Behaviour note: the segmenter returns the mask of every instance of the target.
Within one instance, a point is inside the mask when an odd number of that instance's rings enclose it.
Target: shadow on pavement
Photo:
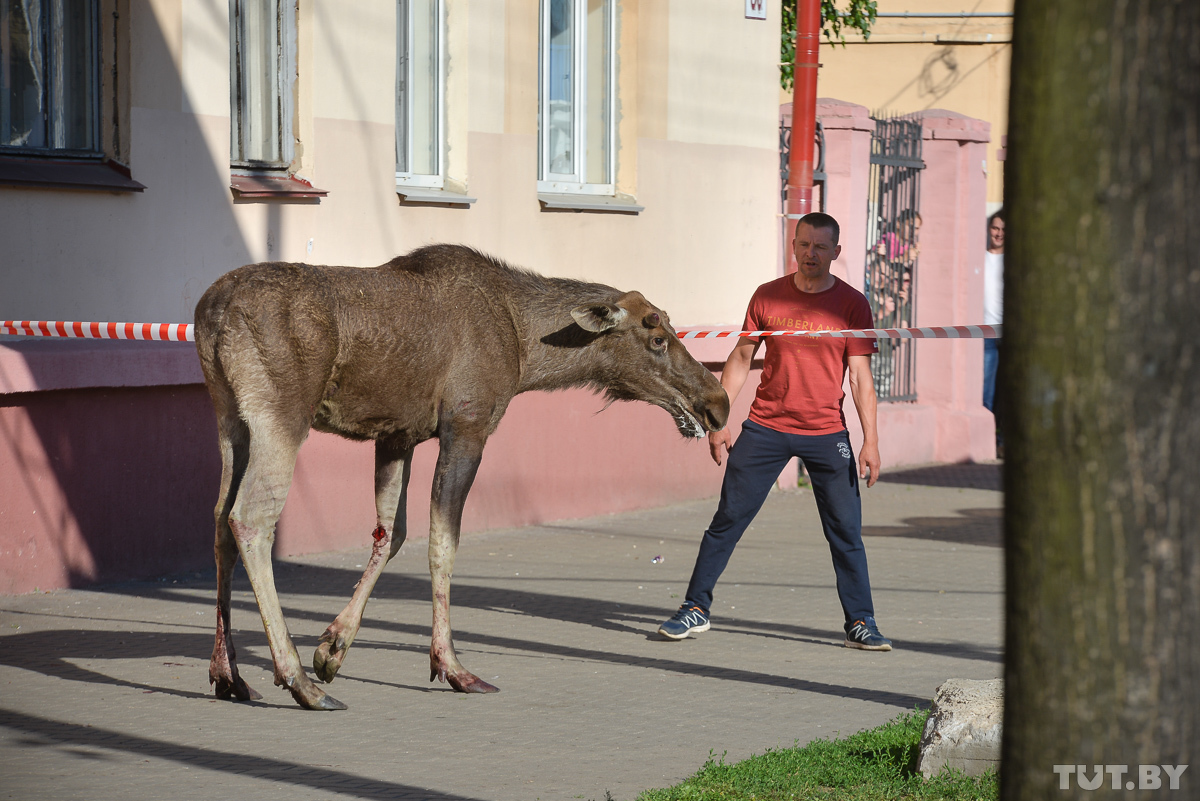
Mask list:
[[[366,778],[351,773],[258,756],[175,744],[97,727],[72,724],[0,709],[0,726],[38,739],[25,741],[26,745],[81,747],[120,751],[139,756],[155,758],[226,773],[232,773],[305,788],[314,788],[362,799],[428,799],[432,801],[473,801],[468,797],[453,795],[402,784]]]
[[[958,464],[943,464],[881,473],[879,482],[883,482],[938,487],[963,488],[1003,491],[1002,481],[1003,473],[1001,463],[960,463]]]
[[[84,660],[139,660],[153,663],[161,661],[161,666],[175,668],[168,673],[177,674],[182,670],[194,671],[199,668],[206,672],[213,642],[212,634],[165,632],[128,631],[86,631],[57,629],[8,635],[3,638],[4,649],[0,649],[0,664],[37,672],[64,680],[141,689],[145,693],[159,693],[184,698],[209,700],[214,696],[208,693],[182,690],[125,679],[76,664]],[[269,660],[258,658],[239,649],[238,662],[242,665],[253,665],[269,672],[273,669]],[[193,665],[183,664],[173,661],[181,658],[191,658],[202,661]]]
[[[196,632],[98,631],[57,630],[5,636],[0,663],[70,680],[118,685],[194,699],[211,699],[211,695],[137,683],[77,665],[87,659],[169,660],[182,657],[198,660],[188,671],[205,670],[212,646],[212,635],[198,628]],[[457,627],[454,635],[461,652],[483,647],[598,662],[810,692],[828,696],[868,700],[905,709],[926,704],[928,699],[906,694],[820,682],[746,669],[694,663],[674,658],[612,652],[536,640],[501,637]],[[454,590],[455,606],[521,615],[639,635],[640,642],[666,614],[661,608],[545,593],[511,590],[459,581]],[[305,620],[323,627],[333,616],[327,611],[315,611],[286,602],[288,594],[343,596],[358,578],[358,572],[325,566],[278,563],[275,578],[285,600],[284,615],[291,621]],[[789,639],[825,647],[840,646],[840,633],[790,624],[776,624],[738,618],[722,618],[721,628],[743,635]],[[191,591],[206,586],[203,579],[173,584],[140,582],[115,585],[99,591],[210,609],[212,601]],[[382,620],[368,615],[354,648],[425,652],[426,646],[373,639],[372,629],[427,641],[430,625]],[[406,575],[384,574],[375,588],[374,599],[405,600],[428,605],[429,581]],[[1000,652],[963,643],[904,642],[897,647],[928,654],[988,662],[1000,662]],[[271,672],[271,663],[248,652],[246,646],[266,642],[258,630],[238,629],[239,662]],[[235,621],[257,620],[257,608],[253,600],[234,598]],[[305,659],[317,645],[317,637],[292,634]],[[688,645],[663,641],[663,647],[679,655]],[[249,584],[240,573],[234,587],[248,592]],[[387,685],[386,676],[362,680]],[[397,689],[417,689],[413,685],[397,684]]]
[[[508,589],[459,580],[453,587],[453,608],[467,608],[533,617],[641,636],[653,631],[673,610],[639,604],[619,603],[593,598]],[[281,595],[322,595],[348,599],[347,588],[353,587],[360,574],[356,571],[318,565],[275,563],[275,579]],[[790,624],[769,623],[732,617],[721,617],[720,626],[754,636],[789,638],[819,644],[841,643],[841,631]],[[429,604],[430,586],[427,578],[386,572],[379,579],[371,598]],[[170,592],[168,584],[133,582],[112,586],[102,590],[161,600],[212,606],[209,600]],[[1000,662],[999,652],[967,644],[929,643],[927,652],[987,662]],[[499,640],[484,634],[470,635],[476,643],[543,653],[554,646],[527,640]],[[374,618],[368,612],[362,626],[429,637],[430,626],[395,623]],[[923,529],[906,526],[864,529],[865,535],[917,537]],[[285,606],[284,613],[289,620],[304,619],[327,625],[333,618],[294,606]],[[637,665],[638,658],[574,648],[578,657]],[[259,615],[253,602],[233,601],[239,614]],[[235,587],[238,591],[251,591],[239,564]],[[457,626],[454,631],[455,642],[468,643],[468,634]],[[932,520],[963,524],[963,518],[928,518]],[[180,586],[205,588],[203,581],[189,581]],[[905,648],[922,651],[923,645],[905,643]],[[310,643],[292,633],[298,645]],[[963,515],[974,515],[974,510],[965,510]],[[995,510],[977,510],[983,515]],[[316,639],[311,637],[311,647],[316,647]]]
[[[863,536],[898,537],[994,547],[1003,547],[1003,510],[991,508],[958,510],[959,517],[933,517],[905,518],[902,526],[863,526]]]

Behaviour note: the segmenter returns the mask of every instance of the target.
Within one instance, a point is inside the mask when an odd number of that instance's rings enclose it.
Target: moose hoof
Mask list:
[[[317,677],[325,683],[331,683],[339,671],[348,649],[343,640],[339,636],[337,644],[324,639],[313,654],[313,668]]]
[[[319,700],[313,705],[305,707],[311,709],[327,711],[347,710],[348,706],[327,694],[322,694]]]
[[[444,683],[448,683],[456,691],[466,693],[492,693],[499,692],[499,688],[464,670],[449,672],[443,668],[431,666],[430,682],[438,679]]]
[[[298,704],[305,709],[331,711],[348,709],[348,706],[327,694],[310,681],[302,672],[298,678],[287,681],[277,682],[284,685]]]
[[[240,676],[230,678],[210,676],[210,684],[214,685],[214,691],[217,699],[244,701],[258,700],[262,698],[261,694],[248,686]]]
[[[464,672],[463,674],[455,675],[451,675],[447,677],[448,681],[456,691],[466,693],[494,693],[499,692],[499,688],[469,673]]]

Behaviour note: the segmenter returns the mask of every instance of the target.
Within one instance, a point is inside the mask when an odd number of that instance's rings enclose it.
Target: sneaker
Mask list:
[[[892,647],[892,642],[881,635],[873,617],[867,617],[846,625],[845,647],[874,651],[890,651]]]
[[[709,616],[700,607],[684,603],[672,618],[662,624],[658,629],[658,633],[672,640],[680,640],[686,638],[689,634],[703,632],[709,630],[710,626]]]

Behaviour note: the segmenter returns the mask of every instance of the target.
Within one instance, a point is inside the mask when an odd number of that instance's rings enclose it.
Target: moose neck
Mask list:
[[[564,279],[544,278],[545,284],[533,292],[515,292],[512,307],[521,348],[521,379],[518,392],[537,390],[545,391],[587,385],[599,386],[603,369],[600,362],[604,358],[601,341],[604,335],[591,334],[579,328],[570,313],[575,306],[599,300],[613,302],[622,294],[612,287]]]

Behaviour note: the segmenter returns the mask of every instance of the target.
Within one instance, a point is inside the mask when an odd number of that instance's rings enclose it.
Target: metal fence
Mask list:
[[[813,180],[814,188],[818,190],[815,210],[824,211],[826,206],[827,184],[827,175],[825,171],[825,138],[823,126],[820,120],[817,120],[815,130],[815,144]],[[791,137],[792,128],[781,121],[779,128],[780,176],[781,212],[786,213]],[[785,235],[790,227],[786,218],[783,218]]]
[[[865,293],[871,304],[875,328],[911,327],[915,324],[921,218],[919,212],[920,171],[925,167],[921,157],[921,120],[912,116],[877,114],[872,117],[877,124],[871,142],[867,219]],[[879,401],[915,401],[915,351],[911,340],[879,340],[879,354],[871,361]]]

